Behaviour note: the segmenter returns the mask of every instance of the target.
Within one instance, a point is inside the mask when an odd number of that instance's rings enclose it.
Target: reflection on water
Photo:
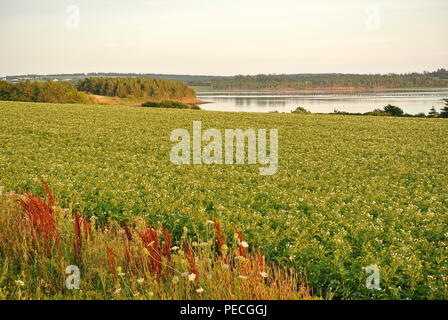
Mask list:
[[[374,90],[358,92],[311,91],[265,92],[206,92],[198,93],[198,98],[211,103],[201,105],[201,109],[220,111],[255,112],[290,112],[300,106],[305,108],[314,113],[327,113],[332,112],[336,109],[340,111],[355,112],[365,112],[384,107],[388,104],[392,104],[401,108],[407,113],[414,114],[422,112],[427,113],[432,106],[439,108],[443,107],[444,103],[442,99],[448,98],[448,89],[411,89],[407,90]]]

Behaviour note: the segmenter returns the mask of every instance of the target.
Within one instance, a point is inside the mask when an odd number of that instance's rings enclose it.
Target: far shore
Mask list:
[[[193,87],[199,95],[203,94],[207,92],[236,92],[234,93],[243,92],[284,92],[307,91],[311,92],[316,91],[322,91],[345,92],[349,92],[372,91],[402,91],[411,90],[409,91],[442,89],[444,90],[448,89],[448,88],[430,87],[415,87],[397,88],[375,87],[370,88],[366,87],[324,87],[302,88],[276,88],[268,89],[270,88],[262,89],[214,89],[207,87],[203,87],[197,88]]]

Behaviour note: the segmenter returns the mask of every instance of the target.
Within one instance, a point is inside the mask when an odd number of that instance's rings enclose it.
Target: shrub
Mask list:
[[[150,102],[146,102],[141,105],[143,107],[155,108],[159,108],[161,107],[159,102],[154,102],[148,101]]]
[[[292,113],[297,114],[311,114],[311,112],[302,107],[298,107],[293,111],[292,112]]]
[[[365,115],[374,116],[391,116],[391,114],[380,109],[376,109],[370,112],[365,113]]]
[[[388,113],[393,116],[402,116],[404,113],[402,109],[398,107],[394,106],[390,104],[389,104],[385,107],[384,108],[384,112]]]
[[[425,118],[427,117],[425,113],[421,112],[422,113],[418,113],[414,115],[414,117],[421,118]],[[407,116],[411,116],[413,115],[409,115]]]

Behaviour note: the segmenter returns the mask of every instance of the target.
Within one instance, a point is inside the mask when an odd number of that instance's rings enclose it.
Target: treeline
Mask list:
[[[382,109],[376,109],[372,111],[365,113],[353,113],[335,110],[332,114],[345,115],[358,115],[379,116],[383,116],[406,117],[429,118],[448,118],[448,99],[444,99],[446,105],[438,112],[433,106],[429,111],[427,115],[424,112],[413,115],[404,112],[400,107],[394,106],[390,104],[386,106]],[[294,113],[306,113],[301,110],[306,110],[302,108],[298,108]]]
[[[14,84],[6,81],[0,81],[0,100],[9,101],[39,102],[58,103],[79,103],[84,104],[92,102],[86,93],[80,92],[77,89],[73,84],[66,82],[58,82],[48,81],[44,82],[36,81],[26,81]]]
[[[398,117],[405,117],[428,118],[448,118],[448,99],[443,99],[445,106],[438,112],[433,106],[429,111],[428,115],[422,112],[414,115],[406,113],[400,108],[396,106],[389,104],[381,109],[377,109],[364,113],[357,113],[335,110],[328,114],[337,115],[341,115],[364,116],[375,116]],[[302,107],[298,107],[290,113],[294,114],[311,114],[310,111]],[[272,113],[277,113],[276,111]]]
[[[121,73],[93,72],[91,73],[83,73],[61,74],[51,74],[43,75],[33,74],[9,76],[3,77],[7,80],[12,81],[35,80],[45,81],[46,80],[55,80],[53,79],[68,81],[75,84],[80,80],[86,78],[93,77],[136,78],[147,78],[160,79],[178,82],[183,82],[190,86],[210,86],[210,80],[221,78],[220,76],[198,75],[163,74],[145,73]]]
[[[448,80],[445,78],[447,70],[441,69],[434,73],[418,74],[420,73],[404,74],[372,75],[341,74],[327,75],[266,75],[246,76],[240,75],[235,77],[215,79],[211,81],[211,85],[212,89],[225,90],[253,90],[270,89],[274,90],[279,89],[304,89],[327,88],[356,88],[360,89],[383,88],[418,88],[439,87],[443,88],[448,87]]]
[[[90,77],[81,80],[77,85],[78,90],[87,92],[98,95],[124,98],[122,97],[146,98],[158,100],[161,99],[167,99],[180,100],[186,98],[196,98],[195,91],[184,83],[159,79],[145,78],[98,77]]]
[[[433,72],[425,72],[424,74],[432,76],[437,78],[444,79],[448,79],[448,70],[441,68],[443,69],[438,69],[437,71]]]

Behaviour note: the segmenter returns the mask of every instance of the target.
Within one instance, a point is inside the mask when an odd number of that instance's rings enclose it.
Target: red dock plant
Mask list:
[[[196,275],[196,282],[199,278],[199,273],[195,262],[194,257],[190,248],[190,247],[184,239],[184,248],[187,260],[188,260],[190,267],[191,271]]]
[[[160,245],[160,240],[157,231],[153,228],[148,228],[143,232],[137,231],[140,237],[144,247],[148,252],[148,266],[150,271],[158,275],[162,275],[162,257]]]
[[[107,253],[108,261],[110,272],[114,275],[116,274],[115,261],[115,259],[114,254],[112,248],[108,247],[107,248]]]
[[[82,240],[84,234],[84,237],[87,242],[91,236],[91,223],[90,218],[83,218],[77,211],[74,216],[74,226],[75,234],[74,247],[75,261],[80,264],[81,260]]]
[[[164,237],[163,253],[167,260],[170,261],[171,261],[171,247],[173,246],[172,237],[167,228],[162,227],[162,230]]]
[[[74,244],[74,248],[75,260],[78,264],[80,262],[81,258],[82,237],[82,233],[81,224],[82,224],[80,215],[77,213],[75,213],[74,220],[75,237]]]
[[[242,233],[237,230],[236,226],[235,225],[234,229],[236,233],[238,242],[238,254],[243,257],[247,259],[248,251],[244,246],[243,244],[244,242],[244,238]]]
[[[220,223],[216,220],[213,220],[216,229],[215,236],[219,254],[221,255],[224,263],[227,264],[228,262],[228,260],[226,256],[226,251],[223,249],[227,247],[227,246],[225,242],[222,230]]]
[[[216,240],[219,251],[221,251],[221,250],[225,243],[224,242],[223,235],[220,223],[218,221],[214,220],[213,220],[216,230],[215,236],[216,234]]]
[[[24,199],[19,199],[17,200],[22,209],[25,214],[25,220],[31,228],[34,244],[38,253],[42,253],[42,252],[48,256],[52,255],[54,249],[56,248],[60,251],[60,238],[57,229],[57,218],[54,210],[55,200],[51,191],[45,181],[43,179],[41,182],[44,188],[46,199],[38,196],[34,196],[29,193],[25,193]]]

